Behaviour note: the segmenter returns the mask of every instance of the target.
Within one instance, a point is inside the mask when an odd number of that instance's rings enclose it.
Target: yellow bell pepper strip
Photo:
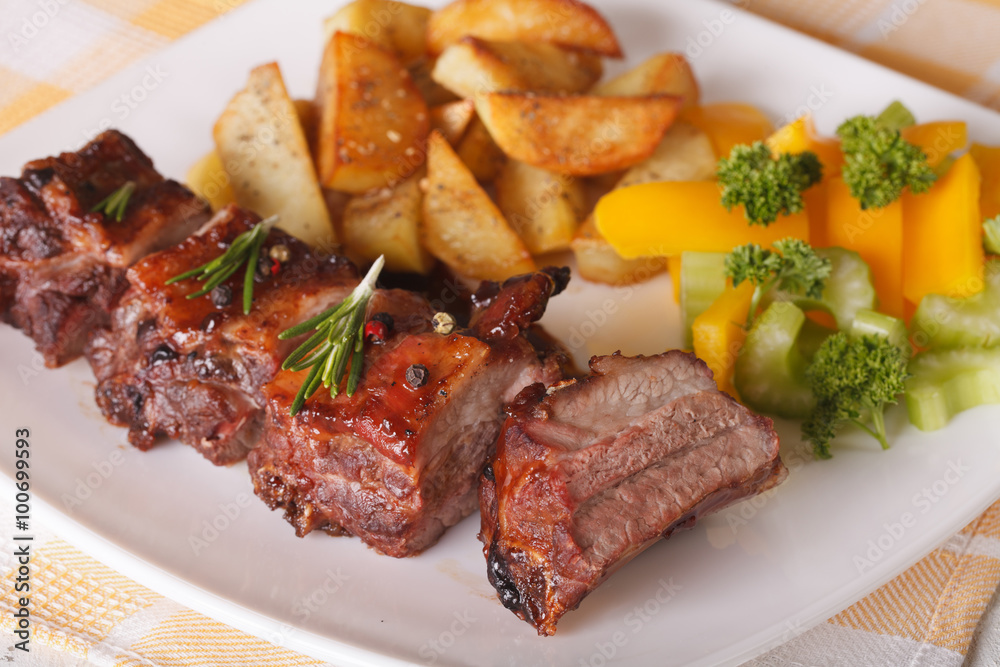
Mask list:
[[[902,199],[904,231],[903,240],[903,295],[912,303],[919,304],[926,295],[931,293],[949,295],[969,292],[969,285],[982,285],[985,255],[982,243],[982,222],[979,205],[980,180],[979,171],[971,155],[966,154],[955,161],[947,172],[939,178],[927,193],[919,195],[905,193]]]
[[[921,148],[927,156],[928,163],[932,168],[938,166],[951,154],[966,147],[968,140],[966,123],[961,121],[939,121],[914,125],[901,129],[900,133],[903,139]]]
[[[754,285],[747,280],[734,288],[729,281],[723,292],[715,302],[695,319],[692,327],[694,353],[706,363],[712,371],[719,389],[736,398],[737,394],[732,379],[735,363],[746,336],[745,322],[747,318],[754,290]]]
[[[980,202],[981,214],[984,218],[992,218],[1000,214],[1000,146],[996,147],[973,143],[970,148],[969,152],[979,168],[981,176]]]
[[[768,137],[765,142],[774,153],[798,153],[809,151],[817,155],[824,167],[823,173],[824,177],[835,176],[839,173],[844,160],[840,147],[840,140],[834,137],[822,137],[816,132],[811,114],[807,114],[780,128]]]
[[[727,157],[736,144],[750,144],[756,141],[762,141],[775,131],[773,125],[764,113],[754,106],[741,103],[717,103],[713,104],[691,107],[682,111],[678,119],[697,127],[707,134],[717,157]]]
[[[812,247],[825,247],[829,244],[825,238],[826,216],[826,192],[824,184],[828,178],[839,175],[844,159],[840,147],[839,139],[832,137],[822,137],[816,132],[811,115],[807,114],[775,131],[765,142],[774,153],[800,153],[804,151],[810,151],[816,154],[823,166],[823,180],[802,192],[810,224],[810,240]]]
[[[186,178],[187,186],[196,194],[209,202],[213,211],[217,211],[230,203],[235,203],[235,195],[232,189],[229,177],[217,152],[213,150],[206,154],[189,168]]]
[[[861,210],[859,201],[852,196],[848,187],[840,177],[833,177],[826,183],[827,209],[826,242],[831,246],[838,246],[856,251],[870,267],[881,311],[898,318],[904,317],[902,276],[903,272],[903,206],[899,199],[886,207]],[[938,255],[936,261],[940,261],[942,256]]]
[[[767,248],[777,240],[792,237],[809,242],[809,220],[805,212],[780,217],[768,226],[748,225],[741,206],[728,211],[720,204],[720,190],[716,183],[708,181],[692,182],[652,182],[615,190],[600,199],[594,211],[594,218],[599,231],[623,258],[629,259],[645,256],[674,256],[686,251],[701,252],[728,252],[736,246],[752,242]]]
[[[681,271],[681,254],[667,257],[666,261],[672,283],[674,300],[676,304],[680,304],[681,296],[681,285],[680,281]]]

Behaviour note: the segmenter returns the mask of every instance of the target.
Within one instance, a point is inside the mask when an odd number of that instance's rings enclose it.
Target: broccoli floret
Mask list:
[[[845,160],[842,170],[842,177],[852,196],[859,200],[862,209],[885,207],[898,199],[906,188],[915,193],[927,192],[938,176],[927,162],[927,157],[923,150],[903,139],[899,130],[914,123],[912,114],[899,102],[894,102],[877,118],[861,115],[850,118],[841,124],[837,130]]]
[[[814,299],[820,299],[833,265],[829,259],[819,257],[811,246],[799,239],[787,238],[773,243],[776,252],[752,243],[735,248],[725,257],[725,273],[736,287],[747,279],[755,286],[748,315],[747,329],[752,323],[761,300],[774,286],[784,291]]]
[[[733,148],[728,158],[719,159],[717,177],[722,189],[722,204],[729,210],[738,205],[743,205],[746,219],[752,224],[767,226],[775,221],[778,216],[801,212],[804,207],[801,192],[822,179],[822,165],[814,153],[807,151],[797,154],[784,153],[775,157],[766,145],[759,141],[749,145],[738,145]]]
[[[898,395],[904,391],[904,382],[907,377],[907,360],[902,350],[885,337],[872,335],[851,339],[842,331],[828,338],[820,347],[806,371],[806,377],[817,401],[816,407],[812,414],[802,425],[803,438],[810,441],[818,458],[831,458],[829,446],[839,427],[848,422],[854,423],[874,437],[884,449],[888,448],[884,419],[885,405],[896,403]]]
[[[1000,214],[993,218],[985,220],[983,224],[983,241],[985,250],[991,254],[1000,255]]]

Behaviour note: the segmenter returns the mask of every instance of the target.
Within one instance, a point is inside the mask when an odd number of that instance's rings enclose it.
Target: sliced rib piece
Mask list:
[[[502,407],[523,388],[536,382],[550,383],[560,378],[559,354],[538,353],[523,333],[543,312],[550,296],[562,289],[568,276],[562,269],[509,279],[502,287],[488,282],[476,293],[470,329],[443,334],[432,331],[432,310],[425,300],[416,305],[413,295],[394,290],[377,292],[370,305],[369,314],[387,310],[395,320],[394,333],[381,345],[366,345],[362,379],[354,396],[332,398],[321,389],[294,418],[288,411],[305,373],[280,372],[265,388],[267,415],[263,442],[247,457],[256,492],[273,509],[281,508],[300,537],[318,528],[330,533],[356,535],[379,552],[397,557],[415,555],[434,543],[445,530],[475,509],[477,478],[491,454],[503,419]],[[412,364],[427,368],[426,384],[412,386],[405,375]]]
[[[261,252],[262,271],[256,272],[253,307],[248,315],[243,315],[243,267],[223,283],[231,291],[228,303],[211,295],[187,300],[202,284],[191,279],[165,286],[167,279],[201,265],[222,253],[236,237],[261,220],[257,215],[231,205],[219,212],[202,230],[175,246],[145,258],[127,271],[130,287],[112,313],[111,329],[95,332],[86,352],[98,381],[95,394],[98,405],[110,422],[129,428],[129,441],[141,450],[152,447],[158,436],[167,435],[194,447],[214,464],[227,464],[243,458],[259,435],[263,412],[262,385],[274,376],[284,358],[301,340],[278,341],[279,332],[318,313],[343,299],[359,281],[354,265],[340,257],[320,258],[301,242],[273,228]],[[273,266],[267,254],[277,243],[288,247],[289,257],[273,276],[267,268]]]
[[[480,485],[481,533],[489,577],[502,603],[544,635],[554,634],[558,620],[619,567],[658,540],[727,505],[777,485],[787,473],[778,455],[778,438],[769,419],[755,415],[718,389],[706,364],[689,353],[672,351],[651,357],[595,356],[590,363],[592,374],[585,379],[563,383],[546,392],[540,384],[524,390],[508,410],[494,461],[484,472]]]
[[[179,242],[203,224],[211,215],[207,205],[178,182],[163,179],[147,156],[126,136],[114,130],[104,132],[79,151],[27,163],[19,179],[0,177],[0,316],[32,338],[48,367],[57,367],[79,357],[91,331],[108,325],[110,308],[127,285],[124,275],[126,268],[147,254]],[[121,221],[90,209],[129,181],[136,185]]]

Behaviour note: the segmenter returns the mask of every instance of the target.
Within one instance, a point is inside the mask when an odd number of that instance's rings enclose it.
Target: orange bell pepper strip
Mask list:
[[[881,209],[871,208],[862,210],[858,201],[850,193],[848,187],[839,176],[826,181],[827,217],[825,240],[831,246],[839,246],[858,252],[871,268],[874,284],[882,312],[900,318],[904,315],[902,283],[903,239],[903,206],[899,200]]]
[[[980,202],[980,212],[983,218],[993,218],[1000,213],[1000,146],[996,147],[973,143],[969,151],[979,168],[981,177]]]
[[[968,142],[967,127],[965,122],[959,121],[938,121],[910,126],[902,129],[901,134],[903,139],[921,148],[928,157],[928,164],[932,167],[939,166],[951,153],[965,148]]]
[[[740,103],[718,103],[687,108],[681,112],[679,119],[699,128],[710,138],[716,157],[728,157],[733,147],[739,144],[749,144],[755,141],[762,141],[775,131],[773,125],[763,112],[751,105]]]
[[[736,359],[747,334],[745,327],[755,286],[747,280],[734,288],[728,280],[724,291],[709,308],[695,318],[692,327],[694,353],[706,363],[712,371],[719,389],[737,398],[737,393],[732,382]]]
[[[773,153],[798,153],[810,151],[816,154],[823,166],[823,179],[839,175],[843,162],[839,139],[820,136],[816,131],[810,113],[780,128],[765,141]],[[828,245],[825,238],[826,218],[826,194],[824,183],[820,182],[804,191],[803,197],[809,217],[811,244],[815,247],[824,247]]]
[[[974,287],[982,284],[985,255],[982,243],[982,220],[979,203],[980,191],[980,174],[973,157],[967,153],[955,161],[946,173],[936,181],[929,191],[923,194],[904,193],[902,198],[904,230],[903,259],[903,293],[907,300],[918,305],[926,294],[967,295]]]
[[[672,283],[673,291],[673,295],[675,303],[679,304],[681,292],[680,286],[681,264],[681,255],[678,254],[667,258],[667,264]]]
[[[594,219],[600,232],[622,257],[629,259],[645,256],[674,256],[686,251],[705,252],[727,252],[740,245],[753,242],[766,247],[783,238],[794,237],[809,242],[809,221],[805,212],[780,217],[768,227],[748,224],[741,205],[729,211],[722,206],[719,185],[710,181],[646,183],[614,190],[600,199],[594,211]]]

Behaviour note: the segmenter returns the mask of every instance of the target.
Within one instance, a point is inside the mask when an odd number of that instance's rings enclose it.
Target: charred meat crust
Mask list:
[[[592,375],[545,390],[537,384],[526,388],[509,406],[494,459],[480,477],[481,532],[488,575],[502,603],[544,635],[554,634],[559,617],[579,605],[583,598],[622,565],[662,537],[692,525],[700,517],[780,483],[787,473],[778,455],[778,439],[770,420],[754,414],[717,389],[705,364],[690,354],[673,351],[651,357],[596,357],[591,360]]]
[[[27,163],[20,178],[0,178],[0,317],[31,337],[51,368],[78,358],[91,331],[108,326],[110,310],[126,287],[126,268],[144,255],[180,241],[209,218],[208,206],[179,183],[164,179],[128,136],[108,130],[78,151]],[[130,180],[136,187],[121,222],[90,209]]]
[[[318,394],[293,418],[287,413],[300,379],[283,371],[265,389],[267,413],[263,442],[247,457],[256,492],[272,509],[281,509],[300,537],[318,528],[334,534],[355,534],[377,551],[396,557],[415,555],[435,543],[445,530],[475,509],[477,479],[492,451],[502,420],[502,406],[523,387],[538,382],[548,384],[560,377],[559,363],[562,353],[556,350],[537,351],[522,334],[541,313],[557,284],[543,271],[509,280],[503,285],[487,284],[490,296],[474,305],[470,328],[445,335],[433,333],[430,321],[434,310],[428,305],[400,304],[401,292],[375,293],[383,302],[369,310],[390,309],[397,327],[382,345],[366,346],[364,371],[355,396]],[[428,368],[427,382],[417,387],[405,383],[404,372],[413,363]],[[401,325],[397,313],[408,311],[420,315]]]
[[[270,270],[258,272],[255,279],[253,309],[246,316],[242,310],[243,271],[238,271],[223,284],[229,290],[221,300],[210,295],[192,300],[185,297],[201,286],[195,280],[166,285],[165,280],[216,257],[239,235],[261,220],[256,215],[233,206],[222,209],[202,231],[177,245],[141,260],[127,272],[130,286],[112,313],[111,328],[94,333],[86,352],[98,381],[95,394],[99,408],[111,423],[129,428],[129,442],[141,449],[151,448],[162,435],[172,437],[192,446],[215,464],[227,464],[242,459],[259,437],[263,421],[261,386],[273,377],[284,357],[300,340],[278,341],[279,332],[342,300],[358,282],[357,271],[346,259],[316,255],[303,243],[275,229],[270,232],[261,255],[266,259],[269,248],[282,243],[290,254],[273,275]]]

